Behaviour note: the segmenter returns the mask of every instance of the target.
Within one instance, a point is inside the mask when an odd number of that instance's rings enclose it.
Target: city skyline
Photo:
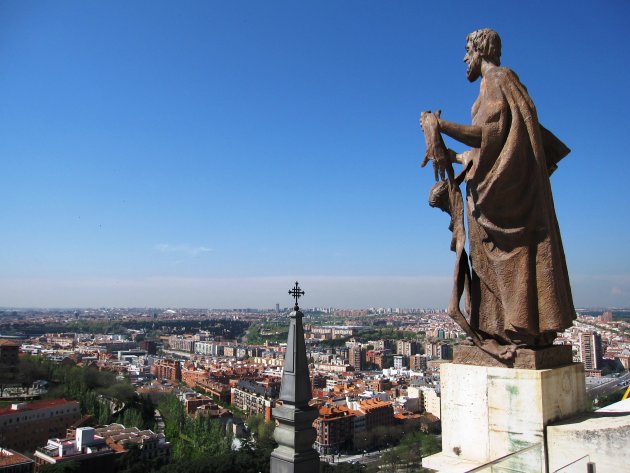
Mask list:
[[[297,278],[306,291],[305,307],[446,307],[450,293],[454,256],[449,250],[448,216],[426,204],[433,172],[418,168],[425,151],[418,120],[421,111],[440,108],[445,119],[467,124],[480,83],[468,84],[463,59],[466,34],[477,28],[494,27],[503,39],[502,64],[515,70],[535,100],[541,122],[572,149],[551,179],[576,307],[630,307],[629,224],[622,212],[630,203],[622,182],[624,157],[614,138],[624,134],[630,95],[624,82],[629,68],[623,52],[629,5],[613,1],[601,6],[561,2],[525,10],[493,1],[471,11],[464,1],[438,6],[405,1],[394,6],[373,2],[319,2],[315,4],[194,2],[178,7],[165,2],[136,2],[131,5],[103,5],[6,2],[0,6],[4,27],[0,33],[1,154],[4,163],[0,191],[4,231],[0,233],[0,307],[271,307],[290,304],[286,292]]]

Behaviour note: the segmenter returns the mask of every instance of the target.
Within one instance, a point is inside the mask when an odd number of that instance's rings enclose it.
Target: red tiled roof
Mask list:
[[[349,415],[353,415],[355,413],[345,406],[340,406],[324,405],[319,408],[319,413],[320,417],[323,417],[327,419],[331,419],[341,417],[345,417]]]
[[[382,400],[375,398],[359,402],[359,406],[363,409],[367,409],[367,410],[379,408],[386,407],[391,405],[391,402],[382,401]]]
[[[11,450],[1,449],[0,447],[0,466],[4,467],[5,466],[15,465],[28,462],[34,461],[25,456]]]
[[[70,404],[78,404],[77,401],[70,401],[63,399],[54,399],[48,400],[37,401],[29,403],[25,406],[18,410],[11,409],[11,406],[7,407],[0,407],[0,415],[4,415],[17,412],[24,411],[30,411],[52,407]]]

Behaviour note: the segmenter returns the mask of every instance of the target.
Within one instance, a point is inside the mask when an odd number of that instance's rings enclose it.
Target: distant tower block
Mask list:
[[[276,313],[280,313],[280,307],[279,303],[276,303]]]
[[[601,336],[595,332],[584,332],[579,334],[579,339],[581,358],[582,363],[584,364],[585,370],[590,371],[602,370],[602,345]]]
[[[280,395],[281,406],[273,409],[273,416],[279,423],[274,432],[274,437],[279,446],[271,453],[270,473],[319,473],[319,454],[311,447],[316,439],[316,431],[312,425],[318,414],[318,410],[308,405],[312,397],[302,321],[303,314],[299,309],[298,300],[304,293],[296,282],[295,287],[288,292],[295,300],[294,310],[290,313],[290,322]]]

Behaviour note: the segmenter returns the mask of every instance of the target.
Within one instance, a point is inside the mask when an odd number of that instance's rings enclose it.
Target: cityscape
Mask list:
[[[73,465],[105,471],[115,465],[122,471],[118,457],[131,454],[132,447],[139,448],[139,456],[159,471],[187,461],[181,439],[173,438],[172,419],[159,410],[170,401],[178,403],[187,419],[216,423],[235,446],[250,441],[270,442],[273,425],[272,411],[278,404],[281,376],[286,352],[289,309],[277,304],[275,309],[206,310],[196,309],[151,309],[3,310],[0,314],[0,359],[2,363],[0,427],[4,463],[33,464],[37,471],[49,471],[45,465]],[[441,408],[440,366],[451,361],[454,346],[466,336],[443,310],[388,308],[353,309],[313,308],[304,310],[304,329],[312,393],[311,405],[317,408],[315,449],[325,463],[375,471],[395,465],[419,469],[422,457],[439,451]],[[630,311],[581,311],[573,326],[555,341],[573,347],[573,361],[584,364],[588,396],[594,409],[620,399],[630,381]],[[64,392],[57,379],[31,379],[43,372],[30,365],[41,364],[112,374],[126,400],[112,398],[107,386],[94,386],[98,398],[89,402],[79,394],[73,399],[56,395]],[[414,442],[413,453],[396,447]]]

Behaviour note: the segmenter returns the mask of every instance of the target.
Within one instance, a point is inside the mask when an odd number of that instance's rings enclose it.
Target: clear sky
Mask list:
[[[482,27],[496,28],[503,40],[502,64],[515,70],[534,98],[541,122],[573,149],[551,180],[576,306],[630,306],[630,241],[627,137],[630,133],[629,38],[630,3],[626,1],[431,2],[409,1],[107,1],[19,1],[0,2],[0,307],[160,306],[165,307],[268,307],[291,304],[287,292],[297,278],[306,291],[303,306],[370,307],[446,307],[455,255],[449,249],[448,216],[426,204],[433,171],[418,168],[425,149],[417,119],[423,110],[440,108],[445,119],[467,123],[480,84],[466,81],[463,59],[466,33]]]

